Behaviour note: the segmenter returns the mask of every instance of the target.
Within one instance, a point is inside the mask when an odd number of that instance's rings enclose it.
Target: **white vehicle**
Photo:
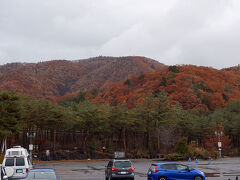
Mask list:
[[[14,172],[12,177],[11,177],[12,179],[17,178],[24,178],[27,174],[30,169],[32,169],[32,162],[30,161],[29,154],[27,150],[28,149],[23,148],[20,146],[14,146],[13,148],[7,149],[5,154],[4,159],[2,164],[4,168],[9,167],[13,168]]]

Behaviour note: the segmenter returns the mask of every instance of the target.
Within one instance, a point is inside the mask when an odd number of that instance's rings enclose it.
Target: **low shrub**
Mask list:
[[[181,154],[177,153],[171,153],[173,154],[169,154],[164,157],[164,160],[171,161],[175,161],[186,160],[187,159],[186,155]]]
[[[187,155],[189,158],[196,159],[209,159],[211,156],[211,154],[207,151],[204,149],[199,148],[195,148],[190,146],[189,149],[189,151]]]

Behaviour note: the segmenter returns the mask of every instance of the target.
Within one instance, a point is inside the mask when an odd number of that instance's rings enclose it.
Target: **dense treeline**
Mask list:
[[[214,134],[215,131],[223,131],[224,133],[220,140],[223,142],[223,151],[226,153],[238,153],[240,142],[240,101],[232,101],[225,109],[218,109],[213,112],[203,110],[197,111],[184,111],[179,104],[171,104],[164,90],[157,93],[148,93],[144,98],[142,102],[132,109],[128,109],[126,105],[116,106],[111,106],[107,104],[98,104],[92,103],[86,98],[86,92],[80,92],[78,96],[63,100],[59,105],[54,105],[46,100],[38,100],[11,92],[0,92],[0,134],[1,140],[7,137],[9,145],[19,144],[26,147],[29,142],[26,135],[27,132],[35,132],[36,136],[33,143],[38,145],[39,151],[43,151],[47,149],[56,150],[70,150],[76,147],[87,153],[98,150],[101,151],[102,147],[106,147],[106,151],[110,153],[117,150],[122,150],[131,153],[141,154],[144,153],[154,154],[161,153],[170,153],[174,151],[177,141],[182,137],[188,137],[188,143],[211,152],[217,151],[217,138]]]

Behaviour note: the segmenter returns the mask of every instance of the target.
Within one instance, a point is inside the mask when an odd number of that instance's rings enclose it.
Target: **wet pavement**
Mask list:
[[[36,166],[38,168],[54,168],[57,172],[60,177],[64,180],[104,180],[104,172],[107,161],[98,161],[90,160],[85,162],[84,161],[74,162],[60,162],[62,161],[57,162],[37,163]],[[188,162],[181,162],[187,164],[204,172],[207,177],[207,180],[236,180],[236,176],[238,176],[240,180],[240,158],[226,158],[219,160],[211,161],[209,165],[209,161],[198,161],[197,165],[195,161],[190,163]],[[132,160],[135,170],[136,175],[135,178],[137,180],[147,180],[147,174],[146,176],[147,171],[151,164],[157,162],[161,162],[154,160]]]

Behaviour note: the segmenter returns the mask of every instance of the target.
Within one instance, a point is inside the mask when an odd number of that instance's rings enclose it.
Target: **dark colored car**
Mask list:
[[[200,171],[189,166],[183,164],[173,163],[153,163],[149,169],[148,174],[148,180],[179,180],[183,179],[184,180],[205,180],[205,176],[203,172]]]
[[[28,180],[61,180],[61,177],[60,179],[54,169],[48,168],[40,168],[38,169],[31,169],[28,173],[28,174],[25,179]]]
[[[134,180],[135,172],[134,174],[134,169],[130,160],[118,160],[114,159],[109,161],[107,166],[106,167],[105,174],[105,178],[106,180],[119,179],[129,179]]]

